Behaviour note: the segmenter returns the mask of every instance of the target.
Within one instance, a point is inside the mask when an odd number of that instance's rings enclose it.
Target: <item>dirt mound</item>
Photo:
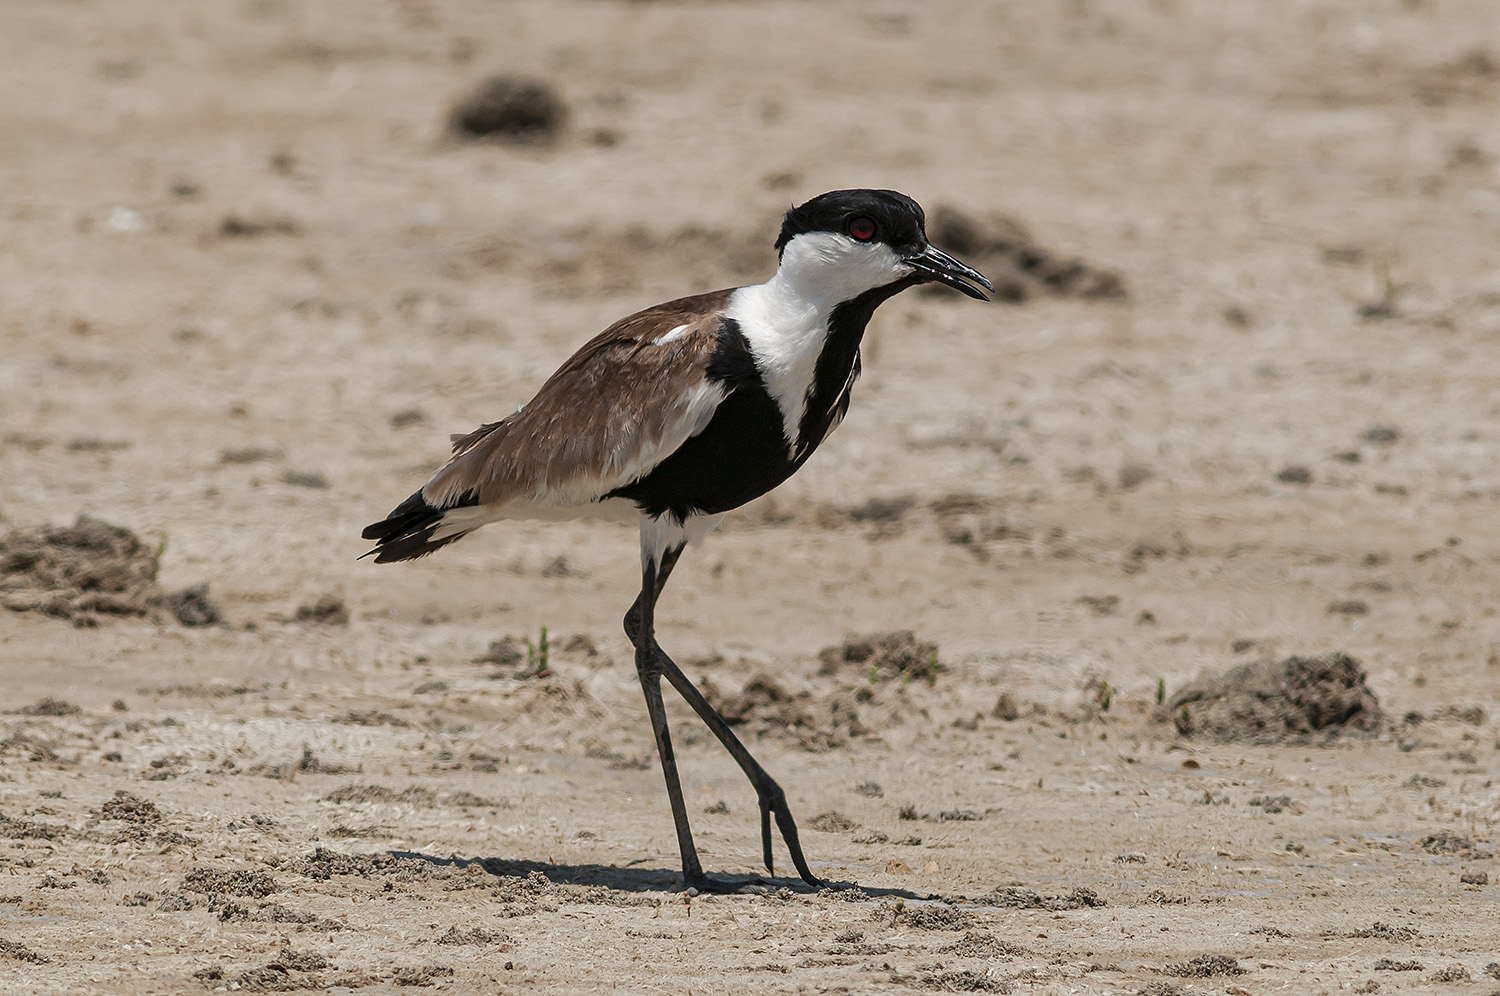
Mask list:
[[[702,690],[729,725],[746,727],[757,738],[776,735],[791,737],[807,750],[822,752],[842,747],[852,738],[862,736],[871,731],[862,723],[854,704],[856,696],[837,693],[818,699],[807,691],[792,694],[771,677],[761,674],[751,678],[737,695],[725,696],[706,681]]]
[[[200,867],[192,870],[186,875],[181,886],[182,891],[216,895],[248,896],[254,898],[263,898],[281,889],[267,872],[256,869],[222,869],[206,867]]]
[[[927,231],[934,244],[982,270],[995,286],[995,299],[1019,303],[1040,295],[1102,300],[1124,300],[1128,295],[1123,277],[1117,272],[1095,266],[1079,258],[1062,255],[1039,246],[1021,223],[999,214],[980,219],[947,206],[937,206],[928,221]]]
[[[842,644],[824,648],[819,653],[820,675],[833,675],[849,667],[869,674],[871,680],[898,678],[905,680],[915,677],[934,678],[940,669],[937,659],[937,643],[918,640],[912,630],[852,636]]]
[[[207,599],[207,585],[198,585],[170,595],[156,583],[160,556],[129,530],[88,516],[80,516],[72,526],[14,530],[0,539],[0,605],[15,611],[37,611],[83,625],[93,625],[105,615],[144,616],[162,610],[186,625],[205,625],[219,620],[219,612]]]
[[[1344,653],[1335,652],[1313,657],[1289,657],[1281,661],[1263,660],[1240,665],[1220,675],[1202,677],[1171,697],[1156,713],[1158,721],[1174,723],[1180,734],[1222,741],[1274,743],[1323,733],[1333,735],[1348,731],[1371,733],[1379,730],[1386,720],[1358,662]]]
[[[484,81],[469,95],[456,104],[451,113],[450,124],[454,134],[466,139],[493,139],[512,142],[545,142],[554,139],[561,130],[567,117],[567,109],[562,99],[550,85],[542,81],[525,77],[495,76]]]
[[[117,790],[113,798],[105,801],[97,812],[101,820],[121,820],[132,823],[142,824],[159,823],[164,819],[159,808],[153,802],[141,799],[124,790]]]
[[[1009,909],[1039,909],[1056,911],[1103,907],[1108,903],[1089,888],[1079,887],[1064,895],[1042,895],[1032,890],[1014,886],[998,886],[981,900],[987,904]]]

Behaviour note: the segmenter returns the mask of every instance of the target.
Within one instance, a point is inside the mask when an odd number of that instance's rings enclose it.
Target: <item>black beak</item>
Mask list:
[[[923,277],[923,282],[938,282],[951,286],[976,300],[989,300],[979,287],[992,292],[994,288],[989,280],[979,272],[927,243],[920,251],[905,258],[905,262]]]

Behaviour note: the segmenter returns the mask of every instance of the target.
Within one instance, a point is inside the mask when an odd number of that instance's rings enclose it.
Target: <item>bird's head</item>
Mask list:
[[[914,199],[893,190],[854,189],[826,192],[787,212],[777,243],[781,274],[806,291],[837,300],[849,300],[876,288],[892,288],[893,292],[918,283],[941,282],[979,300],[987,300],[982,289],[993,291],[991,283],[982,274],[931,245],[926,238],[924,212]]]

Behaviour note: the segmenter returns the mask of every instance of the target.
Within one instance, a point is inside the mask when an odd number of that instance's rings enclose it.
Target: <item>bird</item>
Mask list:
[[[872,314],[881,303],[916,284],[940,283],[982,302],[994,286],[980,273],[929,243],[923,210],[914,199],[890,189],[845,189],[824,193],[786,211],[776,242],[777,270],[763,283],[675,299],[624,317],[584,344],[513,414],[452,438],[452,458],[413,494],[361,534],[376,545],[364,555],[379,564],[425,557],[491,522],[508,519],[600,516],[639,520],[642,588],[624,618],[669,797],[681,859],[684,889],[705,892],[743,891],[745,882],[705,874],[692,837],[660,687],[664,676],[742,768],[759,798],[764,866],[773,877],[772,817],[801,879],[814,888],[825,885],[808,867],[784,791],[740,742],[731,727],[657,642],[654,621],[658,598],[684,550],[718,526],[727,513],[773,490],[799,470],[845,417],[861,367],[860,344]]]

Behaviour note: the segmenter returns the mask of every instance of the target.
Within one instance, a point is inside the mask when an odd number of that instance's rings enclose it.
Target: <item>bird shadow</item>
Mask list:
[[[419,860],[435,866],[463,869],[476,865],[495,877],[526,877],[537,871],[554,884],[600,886],[619,891],[637,893],[668,893],[682,890],[681,873],[671,869],[625,867],[597,864],[571,864],[491,857],[436,856],[417,851],[388,851],[393,858]],[[887,897],[918,901],[942,899],[939,895],[917,893],[903,889],[865,887],[852,882],[826,882],[820,889],[810,886],[799,878],[758,876],[745,879],[753,891],[778,892],[783,890],[810,895],[827,891],[839,892],[856,890],[873,900]],[[737,881],[741,880],[739,876],[727,877]]]

